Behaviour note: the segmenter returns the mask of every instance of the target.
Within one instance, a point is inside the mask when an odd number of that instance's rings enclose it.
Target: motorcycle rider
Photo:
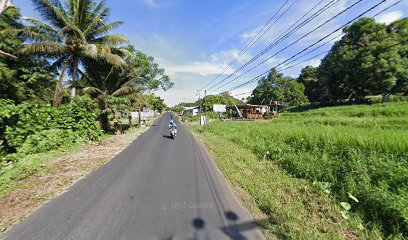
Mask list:
[[[169,128],[170,130],[174,129],[175,131],[175,136],[177,133],[177,126],[172,119],[171,121],[170,119]]]

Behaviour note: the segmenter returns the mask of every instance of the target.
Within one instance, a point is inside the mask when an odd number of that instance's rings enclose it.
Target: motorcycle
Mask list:
[[[177,129],[175,128],[171,128],[170,131],[170,136],[172,139],[176,139],[175,138],[177,134]]]

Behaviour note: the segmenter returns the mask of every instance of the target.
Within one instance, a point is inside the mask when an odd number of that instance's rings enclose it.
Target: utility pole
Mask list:
[[[202,105],[201,92],[202,91],[198,90],[197,89],[199,97],[200,109],[200,113],[202,113]]]
[[[206,95],[207,90],[205,90],[205,115],[207,116],[208,103],[207,98],[207,93]]]

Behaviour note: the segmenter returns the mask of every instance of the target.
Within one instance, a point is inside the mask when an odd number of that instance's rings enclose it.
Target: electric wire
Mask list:
[[[305,48],[301,51],[297,53],[291,57],[282,62],[276,66],[275,67],[279,66],[286,63],[287,62],[292,59],[301,54],[307,50],[321,42],[328,37],[332,35],[344,27],[348,25],[365,14],[371,11],[376,8],[388,0],[382,0],[382,1],[376,4],[367,10],[360,14],[356,17],[349,21],[330,33],[325,36],[319,40]],[[239,76],[239,77],[242,76],[256,67],[260,65],[259,63],[258,65],[245,72],[245,73]],[[267,61],[273,57],[274,55],[273,55],[262,62],[263,63]],[[222,86],[222,87],[227,85],[226,84]],[[266,72],[262,74],[262,75],[266,73]],[[218,90],[219,88],[215,89]],[[266,71],[269,72],[269,71],[270,70]]]
[[[269,45],[263,50],[258,54],[242,66],[236,70],[231,74],[207,90],[211,90],[215,91],[234,81],[238,78],[246,74],[248,71],[224,85],[215,89],[214,88],[228,79],[244,68],[263,55],[285,39],[301,28],[328,9],[334,5],[338,0],[332,0],[327,4],[311,16],[296,27],[284,36],[278,39]],[[364,0],[358,0],[358,1],[328,20],[311,31],[301,37],[290,45],[283,49],[277,53],[275,55],[283,51],[293,45],[320,28],[336,18],[345,12]],[[261,63],[256,66],[256,67],[262,64],[268,60],[266,60]],[[254,66],[250,71],[255,68]],[[294,26],[292,25],[290,28]]]
[[[267,22],[257,33],[247,44],[233,60],[217,75],[215,79],[214,79],[199,90],[203,90],[204,89],[215,81],[223,74],[224,74],[227,69],[234,63],[244,54],[265,34],[273,25],[276,21],[269,27],[264,31],[264,30],[270,23],[281,10],[289,1],[290,0],[286,0],[284,3],[276,12]],[[258,38],[257,38],[262,31],[263,31],[265,32]],[[295,0],[296,3],[297,0]]]
[[[289,60],[303,52],[312,46],[313,46],[320,42],[324,39],[336,32],[340,29],[346,26],[362,16],[368,12],[369,12],[376,8],[388,0],[382,0],[382,1],[378,3],[359,15],[340,27],[331,33],[327,35],[308,47],[304,49],[298,53],[294,55],[290,58],[279,64],[279,65],[283,64]],[[267,71],[245,82],[228,90],[226,91],[231,91],[239,88],[255,81],[259,78],[266,74],[270,72],[270,70]],[[406,43],[407,41],[403,41],[405,42],[400,43],[390,46],[391,47],[402,44]]]

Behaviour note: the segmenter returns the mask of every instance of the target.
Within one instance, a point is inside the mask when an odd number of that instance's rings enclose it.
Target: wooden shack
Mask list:
[[[245,104],[237,106],[240,111],[241,111],[243,118],[248,119],[257,119],[262,118],[267,114],[270,112],[270,107],[266,105],[256,105],[248,104]]]

